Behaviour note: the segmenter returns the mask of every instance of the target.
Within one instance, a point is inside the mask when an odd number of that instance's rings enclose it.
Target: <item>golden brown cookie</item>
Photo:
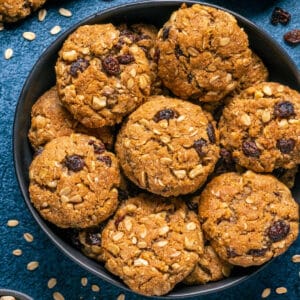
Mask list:
[[[114,141],[113,129],[107,126],[100,128],[86,128],[76,120],[72,116],[62,105],[58,96],[56,87],[53,87],[42,95],[33,106],[31,112],[31,126],[29,132],[28,137],[34,149],[37,150],[42,147],[51,140],[57,137],[70,135],[72,133],[84,133],[88,135],[92,135],[100,139],[108,149],[112,149]]]
[[[61,100],[66,107],[74,116],[78,120],[87,127],[97,128],[107,125],[113,125],[121,122],[123,117],[131,112],[139,106],[150,93],[151,83],[151,74],[148,60],[143,49],[136,44],[131,35],[124,31],[119,30],[111,24],[82,25],[66,39],[59,53],[59,57],[56,65],[57,85]]]
[[[237,163],[246,168],[259,172],[271,172],[275,169],[280,168],[290,169],[295,167],[300,161],[300,94],[296,91],[289,88],[278,83],[264,82],[247,89],[237,96],[225,107],[219,124],[220,134],[220,142],[225,148],[231,152],[234,159]]]
[[[273,176],[257,174],[248,170],[245,174],[231,173],[226,173],[214,178],[206,187],[199,197],[199,215],[203,230],[217,254],[223,259],[232,264],[247,267],[253,265],[260,265],[271,259],[283,253],[293,242],[298,237],[299,223],[299,208],[292,196],[290,190]]]
[[[46,1],[47,0],[0,0],[0,22],[15,22],[26,17],[43,5]]]
[[[195,267],[193,271],[185,278],[183,282],[188,285],[192,285],[203,284],[213,281],[217,281],[230,276],[231,270],[233,266],[228,263],[220,258],[216,253],[212,247],[209,244],[204,246],[204,253],[199,256],[198,262]]]
[[[60,227],[65,228],[71,227],[76,228],[85,228],[97,225],[109,217],[117,207],[118,201],[118,188],[120,181],[118,162],[113,153],[106,151],[103,143],[94,137],[81,134],[73,134],[69,136],[59,137],[49,142],[44,148],[41,154],[37,155],[32,162],[30,168],[30,185],[29,190],[32,203],[44,218],[49,221]]]
[[[251,63],[251,51],[248,47],[248,39],[246,33],[239,27],[235,18],[228,13],[218,9],[198,4],[189,7],[183,6],[172,14],[170,18],[159,32],[157,44],[158,54],[158,74],[162,80],[164,85],[168,88],[176,95],[184,99],[196,99],[202,102],[218,101],[236,88],[238,83],[247,71],[248,67]]]
[[[104,252],[105,266],[109,271],[118,276],[134,291],[146,295],[162,295],[168,293],[176,284],[184,279],[193,269],[198,260],[199,254],[203,253],[203,238],[197,215],[193,212],[189,211],[183,201],[179,199],[172,199],[166,200],[154,195],[141,195],[124,202],[104,229],[102,233],[102,247]]]
[[[202,111],[201,107],[182,100],[160,96],[153,96],[129,116],[127,121],[122,127],[117,137],[116,146],[116,152],[125,175],[137,185],[153,193],[165,196],[175,196],[190,193],[198,189],[205,182],[207,177],[213,170],[219,155],[218,132],[215,128],[215,123],[210,115]]]

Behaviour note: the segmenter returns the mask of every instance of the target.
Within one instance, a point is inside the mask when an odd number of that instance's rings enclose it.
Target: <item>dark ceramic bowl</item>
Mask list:
[[[30,125],[30,113],[32,105],[44,92],[55,84],[55,77],[54,66],[57,58],[57,54],[67,36],[80,25],[110,22],[116,23],[125,22],[142,22],[151,23],[160,27],[166,22],[172,11],[177,10],[183,1],[146,1],[117,7],[95,14],[72,27],[58,38],[42,55],[33,68],[24,86],[17,106],[15,115],[13,140],[15,168],[20,188],[31,213],[43,230],[56,245],[69,257],[86,269],[112,284],[125,289],[128,289],[121,281],[110,273],[100,264],[86,257],[68,243],[56,228],[43,220],[31,204],[28,193],[29,180],[28,173],[29,166],[32,160],[32,151],[27,136]],[[263,59],[270,72],[270,80],[286,84],[295,89],[300,89],[300,75],[295,65],[281,47],[268,36],[265,32],[243,17],[231,12],[248,34],[252,49]],[[178,285],[167,297],[178,298],[184,298],[216,292],[237,284],[259,271],[262,267],[251,268],[235,268],[231,277],[218,282],[195,286]],[[300,196],[300,184],[298,184],[293,191],[295,195]],[[184,1],[189,4],[200,3],[195,1]]]
[[[6,289],[0,289],[0,299],[3,296],[12,296],[17,300],[32,300],[34,299],[25,294],[14,290]]]

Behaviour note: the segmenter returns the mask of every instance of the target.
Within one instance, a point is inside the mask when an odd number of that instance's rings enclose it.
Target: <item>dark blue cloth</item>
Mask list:
[[[0,125],[0,184],[1,190],[0,197],[0,288],[14,289],[26,293],[35,299],[52,299],[52,292],[57,291],[62,293],[66,299],[115,299],[122,291],[90,274],[62,254],[49,240],[41,230],[31,216],[21,196],[15,176],[12,155],[12,130],[15,107],[24,82],[35,62],[41,54],[56,37],[51,35],[48,31],[55,25],[60,25],[63,31],[83,18],[104,9],[133,1],[116,0],[112,1],[90,0],[50,1],[45,6],[48,12],[45,22],[38,22],[36,13],[27,19],[0,32]],[[260,299],[263,289],[269,287],[273,290],[269,299],[300,299],[300,291],[299,264],[295,264],[290,261],[293,254],[300,253],[300,238],[284,255],[276,259],[257,275],[239,285],[217,294],[212,294],[198,299],[214,300],[219,299]],[[284,43],[282,37],[285,32],[294,28],[300,28],[300,5],[299,0],[276,1],[268,0],[251,0],[247,1],[239,0],[217,0],[208,2],[220,5],[233,10],[248,18],[263,28],[281,44],[300,68],[300,45],[296,47],[290,47]],[[288,26],[279,25],[275,27],[271,25],[269,21],[272,10],[276,6],[280,6],[291,12],[293,18]],[[31,42],[23,39],[21,34],[26,31],[32,31],[36,33],[36,40]],[[60,7],[71,9],[73,15],[70,19],[57,14]],[[27,263],[36,260],[40,262],[39,268],[32,272],[26,270]],[[15,52],[10,60],[4,60],[3,54],[6,48],[12,48]],[[47,289],[47,282],[52,277],[57,278],[57,284],[53,290]],[[9,228],[6,224],[9,219],[17,219],[21,222],[17,227]],[[277,295],[274,290],[280,286],[285,286],[289,291],[284,295]],[[34,237],[34,241],[30,243],[26,242],[23,237],[24,232],[30,232]],[[134,294],[125,292],[126,299],[144,299]],[[23,253],[20,257],[12,255],[12,251],[18,248],[22,249]],[[94,292],[90,289],[92,284],[98,284],[101,288],[100,292]],[[88,285],[84,288],[80,282],[82,277],[88,277]]]

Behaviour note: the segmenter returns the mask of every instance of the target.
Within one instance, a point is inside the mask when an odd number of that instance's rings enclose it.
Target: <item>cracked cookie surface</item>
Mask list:
[[[43,5],[46,1],[47,0],[0,0],[0,22],[15,22],[26,17]]]
[[[215,8],[197,4],[190,7],[181,6],[183,7],[172,14],[170,18],[159,32],[157,45],[158,53],[158,74],[166,87],[170,89],[175,95],[184,99],[197,99],[202,102],[218,101],[236,88],[238,83],[245,74],[251,61],[251,51],[248,47],[248,39],[246,33],[239,27],[235,18],[228,13]]]
[[[131,112],[139,106],[150,93],[151,85],[151,74],[148,60],[143,49],[136,44],[135,40],[135,36],[126,30],[120,30],[111,24],[82,25],[66,39],[59,53],[59,57],[56,65],[57,85],[61,100],[74,117],[87,127],[101,127],[107,125],[113,125],[121,122],[123,117]]]
[[[165,196],[175,196],[190,193],[196,190],[205,182],[207,177],[213,170],[219,155],[219,135],[211,115],[202,111],[201,107],[182,100],[160,96],[151,96],[146,102],[130,115],[127,121],[122,127],[117,137],[116,146],[116,152],[125,175],[138,186],[151,192]]]
[[[100,139],[105,145],[107,149],[112,149],[114,141],[113,129],[107,126],[100,128],[87,128],[74,119],[67,109],[64,108],[61,103],[55,86],[42,95],[33,106],[31,112],[31,126],[29,132],[28,137],[34,149],[38,150],[54,138],[62,136],[67,136],[76,132],[94,136]]]
[[[73,134],[69,136],[59,137],[53,140],[46,145],[41,154],[37,155],[32,162],[29,170],[30,184],[29,189],[31,201],[35,207],[45,219],[60,227],[66,228],[70,227],[77,228],[85,228],[97,225],[109,217],[116,210],[118,203],[118,187],[120,183],[120,178],[118,162],[113,153],[106,151],[103,143],[94,137],[81,134]]]
[[[146,295],[162,295],[168,293],[176,284],[184,279],[193,269],[197,261],[199,256],[203,251],[203,238],[197,215],[193,212],[189,211],[183,201],[179,199],[171,199],[167,200],[154,195],[140,195],[124,202],[115,214],[113,219],[108,222],[102,233],[102,245],[104,253],[105,262],[105,266],[109,271],[118,276],[134,291]]]
[[[290,169],[296,167],[300,162],[300,94],[296,91],[289,88],[278,83],[264,82],[247,89],[233,99],[229,103],[224,109],[219,125],[220,135],[220,142],[225,148],[231,152],[234,159],[237,163],[246,168],[258,172],[271,172],[275,169],[280,168]]]
[[[286,250],[298,236],[299,224],[299,209],[298,205],[292,197],[290,190],[273,176],[258,174],[248,171],[241,175],[237,173],[226,173],[214,178],[206,187],[199,197],[199,215],[203,230],[206,236],[210,241],[212,246],[220,257],[232,264],[246,267],[253,265],[260,265],[286,251]]]

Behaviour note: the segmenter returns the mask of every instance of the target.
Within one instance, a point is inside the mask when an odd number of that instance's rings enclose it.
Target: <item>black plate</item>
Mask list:
[[[44,92],[55,84],[55,77],[54,66],[57,58],[57,54],[67,36],[80,25],[110,22],[116,23],[125,22],[142,22],[151,23],[160,27],[169,17],[172,11],[178,9],[182,1],[146,1],[124,5],[95,14],[73,26],[56,40],[42,55],[33,68],[23,88],[15,113],[13,140],[15,169],[21,191],[26,202],[34,218],[45,232],[59,249],[81,266],[103,279],[121,288],[128,289],[120,280],[105,270],[103,266],[85,256],[65,241],[52,226],[43,220],[31,204],[28,193],[29,179],[28,174],[29,166],[32,160],[32,151],[27,136],[30,125],[30,114],[32,105]],[[282,48],[269,36],[255,25],[241,16],[229,11],[236,17],[239,23],[245,30],[249,37],[251,47],[264,61],[270,72],[270,80],[278,81],[295,89],[300,89],[300,75],[296,66]],[[241,282],[263,268],[261,266],[251,268],[236,268],[231,277],[217,282],[199,286],[189,286],[179,285],[166,297],[179,298],[185,298],[219,291]],[[299,184],[293,189],[294,195],[300,196],[300,185]],[[189,4],[200,3],[197,1],[184,1]]]

